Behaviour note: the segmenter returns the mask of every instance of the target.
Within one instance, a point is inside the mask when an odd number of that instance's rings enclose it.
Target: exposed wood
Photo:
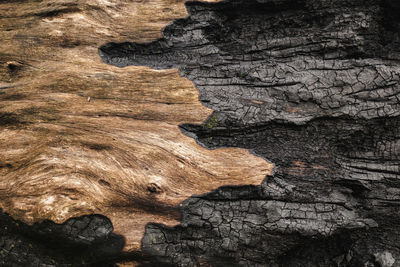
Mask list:
[[[60,223],[70,218],[86,214],[99,213],[111,219],[116,233],[124,235],[127,240],[126,250],[139,249],[146,222],[159,222],[174,226],[179,218],[178,207],[180,202],[194,194],[204,193],[223,185],[248,184],[259,184],[270,171],[272,165],[242,149],[225,148],[212,151],[201,147],[192,139],[182,134],[177,125],[183,123],[201,123],[211,114],[211,110],[199,104],[197,91],[189,80],[180,77],[176,69],[160,71],[139,67],[120,69],[104,64],[98,54],[97,48],[107,42],[137,41],[146,42],[160,37],[162,28],[173,20],[187,15],[183,1],[160,0],[148,1],[7,1],[0,4],[0,163],[0,207],[15,218],[30,224],[47,219]]]
[[[8,1],[2,4],[1,32],[5,45],[1,47],[1,162],[0,207],[12,215],[0,214],[0,264],[65,266],[119,264],[147,266],[253,266],[400,267],[400,50],[400,4],[395,0],[236,0],[186,3],[187,14],[181,1],[86,1],[86,2]]]
[[[103,61],[116,66],[143,65],[158,69],[179,68],[180,74],[193,81],[200,93],[200,100],[216,112],[202,125],[187,124],[182,126],[185,131],[209,148],[233,146],[249,149],[276,164],[274,174],[266,178],[260,186],[224,187],[204,195],[190,198],[183,203],[181,225],[171,228],[158,224],[148,224],[142,243],[143,251],[154,256],[153,264],[168,263],[184,266],[197,266],[206,264],[216,266],[400,266],[399,234],[400,224],[400,116],[400,26],[398,1],[384,0],[292,0],[232,0],[214,4],[191,2],[187,4],[190,17],[175,22],[164,29],[163,38],[147,44],[133,43],[110,43],[99,48]],[[216,124],[220,127],[207,127]]]

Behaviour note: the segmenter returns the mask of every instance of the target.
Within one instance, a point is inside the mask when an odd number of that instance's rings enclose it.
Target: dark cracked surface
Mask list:
[[[216,111],[201,125],[182,125],[181,129],[207,148],[232,147],[246,148],[276,165],[274,172],[260,186],[223,187],[204,195],[194,196],[182,203],[182,224],[173,228],[158,224],[148,224],[142,242],[143,254],[123,255],[124,237],[115,235],[110,220],[100,215],[83,216],[58,224],[48,221],[28,226],[0,211],[0,266],[112,266],[115,262],[134,258],[151,266],[337,266],[393,267],[400,266],[400,84],[400,21],[398,17],[400,5],[396,0],[295,0],[231,0],[218,3],[187,2],[189,17],[176,21],[165,28],[163,38],[150,43],[110,43],[101,47],[98,52],[105,62],[116,66],[143,65],[158,69],[179,68],[181,75],[193,81],[200,93],[200,102]],[[14,120],[5,114],[5,120]]]
[[[36,223],[31,226],[19,221],[13,219],[7,214],[3,213],[0,208],[0,266],[91,266],[112,266],[113,259],[119,256],[125,242],[124,237],[113,233],[113,227],[111,221],[107,218],[101,215],[89,215],[70,219],[62,224],[56,224],[50,221],[45,221],[41,223]]]
[[[189,17],[176,21],[164,29],[163,38],[150,43],[108,43],[98,50],[104,62],[120,67],[131,65],[143,65],[158,69],[179,68],[181,75],[193,81],[200,93],[200,101],[216,112],[202,125],[181,125],[182,130],[207,148],[230,147],[246,148],[274,163],[276,167],[273,175],[266,178],[260,186],[224,187],[208,194],[192,197],[183,203],[181,225],[171,228],[157,224],[148,224],[142,243],[143,251],[154,256],[154,264],[165,263],[183,266],[400,266],[400,181],[400,63],[400,21],[397,16],[400,6],[396,1],[264,0],[232,0],[214,4],[194,2],[187,2]]]
[[[175,22],[164,29],[164,38],[147,44],[127,43],[116,44],[112,43],[102,46],[99,51],[103,61],[121,67],[132,65],[143,65],[159,69],[177,67],[182,75],[193,81],[200,93],[200,101],[217,112],[217,117],[221,121],[243,125],[268,122],[277,120],[302,124],[315,118],[347,116],[368,119],[383,117],[395,117],[399,115],[399,70],[398,61],[400,57],[398,26],[400,21],[392,21],[389,29],[381,20],[394,10],[384,7],[382,1],[264,1],[235,1],[212,4],[187,2],[189,17]]]

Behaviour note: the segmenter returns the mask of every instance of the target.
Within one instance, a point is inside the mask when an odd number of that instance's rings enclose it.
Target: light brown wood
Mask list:
[[[127,238],[126,249],[138,249],[147,222],[159,222],[173,226],[179,218],[177,208],[180,202],[192,195],[204,193],[223,185],[259,184],[272,169],[273,165],[243,149],[226,149],[208,150],[197,145],[195,141],[180,132],[178,125],[182,123],[202,123],[212,112],[199,103],[197,91],[191,82],[179,76],[176,69],[159,71],[141,67],[129,67],[121,69],[104,64],[98,56],[97,48],[107,42],[139,41],[146,42],[160,37],[162,28],[173,20],[187,15],[182,1],[162,0],[137,1],[109,0],[2,2],[0,6],[0,207],[14,217],[30,223],[47,219],[60,223],[71,217],[94,213],[103,214],[111,219],[117,232]]]

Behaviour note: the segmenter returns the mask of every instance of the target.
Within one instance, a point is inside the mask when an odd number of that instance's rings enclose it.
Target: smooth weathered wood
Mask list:
[[[400,156],[400,36],[399,3],[395,0],[228,0],[216,3],[186,2],[187,15],[181,1],[107,1],[67,3],[9,1],[2,5],[12,17],[2,19],[2,25],[20,25],[18,30],[5,27],[2,33],[6,39],[3,55],[1,124],[2,150],[5,157],[2,169],[1,205],[12,215],[0,214],[0,260],[16,265],[102,265],[114,262],[155,266],[257,266],[396,267],[400,265]],[[62,224],[47,221],[31,224],[47,217]],[[172,22],[159,33],[162,27],[179,16],[186,17]],[[252,155],[249,151],[271,162],[274,166]],[[94,212],[106,215],[88,215],[71,217]],[[211,151],[198,146],[192,138]],[[260,183],[265,173],[271,173]]]
[[[120,42],[125,41],[146,42],[160,37],[162,28],[173,20],[187,15],[183,1],[7,1],[0,4],[0,186],[0,207],[15,218],[31,224],[46,219],[61,223],[70,218],[86,214],[99,213],[111,219],[116,232],[126,237],[126,250],[139,249],[146,222],[159,222],[174,226],[179,218],[178,207],[180,202],[194,194],[204,193],[223,185],[259,184],[270,171],[272,165],[242,149],[229,148],[210,150],[201,147],[192,139],[182,134],[177,125],[183,123],[201,123],[211,114],[211,110],[199,104],[197,91],[189,80],[180,77],[176,69],[159,71],[143,67],[132,67],[121,69],[104,64],[97,53],[98,47],[107,42]]]

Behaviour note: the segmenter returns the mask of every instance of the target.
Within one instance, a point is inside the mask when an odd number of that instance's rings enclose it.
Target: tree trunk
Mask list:
[[[156,34],[170,20],[185,16],[182,2],[154,0],[145,3],[117,1],[84,1],[73,4],[65,2],[54,4],[9,1],[0,5],[2,26],[1,32],[5,45],[0,54],[2,63],[0,125],[2,142],[0,205],[9,215],[1,214],[0,260],[11,265],[48,264],[57,265],[121,264],[194,266],[400,266],[400,18],[400,5],[394,0],[235,0],[185,3],[189,15],[166,26],[161,37]]]

